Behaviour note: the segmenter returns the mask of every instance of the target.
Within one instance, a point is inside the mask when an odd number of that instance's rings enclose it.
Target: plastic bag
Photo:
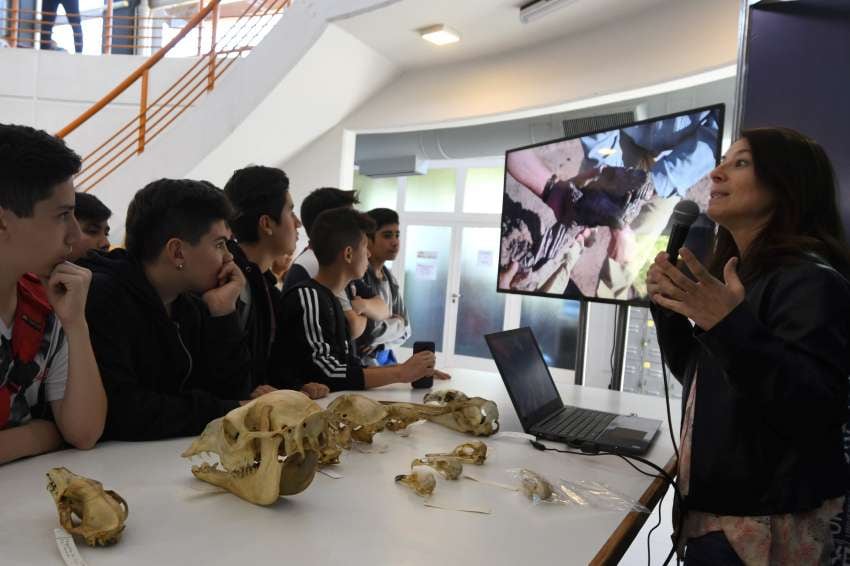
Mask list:
[[[554,484],[541,475],[529,469],[515,469],[509,471],[520,483],[519,491],[531,500],[535,505],[541,502],[583,506],[604,510],[649,513],[649,509],[632,498],[617,492],[601,482],[585,480],[570,481],[561,479]]]

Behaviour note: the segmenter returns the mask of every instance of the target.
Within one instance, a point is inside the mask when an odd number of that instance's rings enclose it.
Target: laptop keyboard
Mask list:
[[[593,440],[606,429],[610,422],[617,418],[616,414],[573,407],[565,407],[562,411],[539,425],[541,431],[563,437],[569,440]]]

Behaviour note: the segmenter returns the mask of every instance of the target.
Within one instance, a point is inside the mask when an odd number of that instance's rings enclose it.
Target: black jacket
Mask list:
[[[232,240],[227,244],[235,263],[239,266],[245,277],[251,293],[251,303],[249,307],[239,302],[239,313],[247,316],[247,323],[243,331],[251,360],[251,391],[258,386],[277,381],[270,376],[277,371],[270,359],[272,348],[277,332],[277,318],[280,309],[281,293],[275,286],[276,280],[271,272],[262,273],[256,264],[250,261],[237,243]],[[240,312],[247,307],[248,313]]]
[[[307,382],[317,382],[325,384],[333,391],[344,390],[361,390],[365,388],[363,369],[350,344],[350,336],[346,319],[338,300],[330,290],[314,280],[310,279],[294,286],[284,293],[278,327],[286,329],[286,338],[276,342],[275,361],[282,370],[282,381],[271,385],[297,389]]]
[[[249,398],[248,355],[235,313],[220,317],[211,317],[202,300],[195,296],[181,295],[172,305],[172,313],[169,317],[158,295],[145,276],[142,265],[123,250],[115,250],[107,254],[94,254],[79,262],[93,272],[86,312],[93,347],[108,399],[108,409],[104,439],[129,440],[150,440],[199,434],[208,422],[238,406],[238,400]]]
[[[842,444],[842,428],[848,418],[848,377],[850,373],[850,284],[834,270],[806,257],[760,276],[746,285],[746,300],[707,333],[694,326],[684,317],[653,305],[652,312],[669,369],[683,385],[683,409],[698,367],[692,438],[691,476],[684,508],[726,515],[746,516],[803,512],[819,507],[825,500],[844,495],[850,482]]]

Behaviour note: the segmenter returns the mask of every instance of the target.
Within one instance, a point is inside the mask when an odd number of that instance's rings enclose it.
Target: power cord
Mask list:
[[[664,352],[663,347],[656,331],[656,340],[658,344],[661,361],[662,374],[663,380],[665,401],[667,414],[668,429],[676,458],[677,468],[680,464],[680,455],[676,441],[676,436],[673,430],[670,404],[668,379],[666,369],[666,358]],[[678,504],[678,519],[673,539],[673,546],[663,564],[665,566],[669,563],[674,554],[676,553],[684,522],[685,510],[682,504],[682,497],[677,486]],[[679,558],[677,555],[676,560],[677,566],[679,563]]]
[[[605,456],[609,455],[619,457],[635,470],[644,475],[654,478],[662,477],[669,485],[673,487],[674,498],[681,507],[680,495],[677,482],[671,475],[662,468],[650,461],[644,458],[632,455],[624,455],[620,453],[607,451],[598,450],[593,448],[584,448],[579,451],[573,450],[565,450],[548,447],[536,439],[530,441],[531,445],[536,449],[540,451],[551,451],[559,453],[570,454],[584,456]],[[661,523],[661,505],[664,495],[659,501],[659,520],[655,527],[651,529],[647,536],[648,565],[651,560],[650,542],[650,538],[653,532]],[[641,469],[634,463],[630,460],[634,460],[651,468],[657,472],[656,474],[651,473]],[[673,550],[668,556],[665,565],[669,562],[670,558],[675,551],[678,541],[674,540]],[[679,528],[676,535],[680,532]]]

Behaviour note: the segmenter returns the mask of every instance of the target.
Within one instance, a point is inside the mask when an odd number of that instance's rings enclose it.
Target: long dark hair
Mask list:
[[[793,129],[772,127],[743,130],[741,135],[749,142],[756,176],[774,196],[775,207],[767,224],[754,239],[739,267],[739,274],[745,283],[767,270],[783,264],[799,261],[804,254],[813,252],[846,277],[850,276],[850,255],[837,205],[836,179],[830,160],[821,145]],[[719,225],[710,270],[721,281],[724,265],[731,257],[741,257],[730,231]]]

